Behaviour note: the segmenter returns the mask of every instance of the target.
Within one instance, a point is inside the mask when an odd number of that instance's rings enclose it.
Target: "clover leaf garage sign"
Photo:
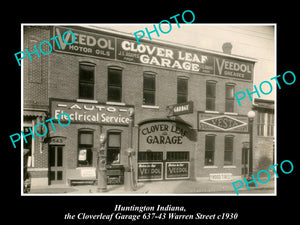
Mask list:
[[[247,133],[248,131],[248,123],[247,125],[248,120],[247,116],[231,116],[225,115],[215,116],[215,114],[213,114],[198,112],[198,130],[201,131],[221,131],[225,132],[227,131],[232,132],[243,133]]]

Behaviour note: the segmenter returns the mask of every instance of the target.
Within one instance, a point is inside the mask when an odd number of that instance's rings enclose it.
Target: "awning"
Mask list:
[[[24,110],[23,112],[23,116],[39,116],[46,117],[46,113],[45,112],[37,111],[28,110]]]

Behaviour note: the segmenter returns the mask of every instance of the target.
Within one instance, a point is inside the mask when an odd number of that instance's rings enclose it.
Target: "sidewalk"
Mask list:
[[[107,188],[108,191],[103,193],[97,193],[97,185],[75,185],[71,187],[63,184],[59,185],[54,185],[43,187],[33,188],[29,194],[76,194],[91,194],[95,195],[102,194],[100,195],[111,194],[136,194],[140,195],[143,194],[147,195],[148,194],[152,195],[159,194],[161,195],[166,194],[229,194],[236,195],[235,191],[232,184],[235,180],[229,181],[211,181],[206,179],[196,181],[186,180],[167,181],[139,182],[137,185],[137,190],[130,192],[124,190],[124,185],[108,185]],[[238,190],[240,194],[274,194],[274,181],[272,178],[268,183],[264,184],[258,183],[258,187],[250,187],[249,191],[244,183],[244,186]]]

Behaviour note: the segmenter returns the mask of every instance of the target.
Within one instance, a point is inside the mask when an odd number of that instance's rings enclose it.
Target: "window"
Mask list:
[[[184,103],[188,101],[188,79],[186,78],[177,78],[177,103]]]
[[[214,165],[214,159],[215,143],[215,135],[206,135],[205,138],[205,165]]]
[[[267,116],[268,116],[267,119],[267,136],[274,136],[274,114],[272,113],[268,113]]]
[[[167,152],[167,161],[179,162],[184,161],[189,161],[189,152]]]
[[[152,152],[148,151],[146,152],[139,152],[138,155],[138,161],[141,162],[162,162],[163,158],[163,152]]]
[[[261,112],[258,112],[257,115],[257,135],[260,136],[264,136],[264,125],[265,117],[265,113]]]
[[[108,68],[108,101],[115,102],[121,102],[122,100],[122,71],[121,69],[113,68]]]
[[[225,112],[234,112],[234,85],[230,84],[226,84],[225,97]]]
[[[79,67],[79,98],[82,99],[94,99],[94,70],[95,66],[92,64],[80,64]]]
[[[120,163],[120,159],[121,141],[121,133],[119,132],[109,132],[108,134],[107,151],[107,164],[118,164]]]
[[[155,86],[156,86],[155,81],[155,76],[154,74],[144,73],[143,80],[143,105],[155,105]]]
[[[25,138],[23,138],[23,149],[27,149],[26,152],[28,149],[28,153],[24,156],[24,165],[27,165],[29,167],[33,166],[32,158],[32,146],[33,142],[32,139],[32,135],[29,135],[30,136],[26,136],[26,138]],[[33,131],[32,127],[24,127],[23,130],[24,135],[27,135],[30,133],[34,132]],[[26,139],[27,143],[26,144],[25,140]]]
[[[92,166],[93,158],[93,154],[92,150],[93,146],[93,132],[91,131],[79,131],[78,136],[78,166],[81,167]]]
[[[224,151],[224,165],[232,165],[233,163],[233,145],[234,137],[232,136],[225,136]]]
[[[210,110],[214,111],[215,109],[216,93],[216,82],[211,81],[207,81],[206,84],[206,110]]]

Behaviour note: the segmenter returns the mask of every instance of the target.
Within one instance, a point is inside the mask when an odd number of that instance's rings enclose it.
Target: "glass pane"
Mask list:
[[[214,151],[215,149],[215,136],[206,136],[205,139],[205,150],[207,150]]]
[[[187,95],[183,95],[179,94],[177,96],[177,103],[183,103],[187,102]]]
[[[206,97],[208,97],[215,98],[216,94],[216,85],[215,83],[207,82],[206,89]]]
[[[62,180],[63,176],[63,171],[57,171],[57,180]]]
[[[82,81],[92,83],[94,83],[94,66],[87,65],[83,65],[81,64],[79,68],[79,80]]]
[[[121,102],[121,89],[122,88],[118,87],[109,86],[108,89],[108,101],[117,102]]]
[[[155,90],[155,76],[153,75],[144,75],[144,77],[143,88],[149,90]]]
[[[224,154],[224,165],[232,165],[232,156],[233,154],[232,153],[234,152],[230,151],[225,151]]]
[[[232,85],[226,85],[226,98],[229,99],[233,99],[234,97],[234,86]]]
[[[146,105],[155,105],[155,91],[145,91],[144,89],[143,100],[143,104]]]
[[[109,134],[108,137],[108,146],[111,147],[120,147],[121,145],[121,138],[120,134]]]
[[[226,100],[225,107],[225,111],[228,112],[234,112],[234,100]]]
[[[63,154],[62,147],[57,147],[57,166],[63,166]]]
[[[121,70],[113,69],[108,69],[108,86],[113,86],[122,87],[122,72]]]
[[[78,144],[85,145],[93,145],[93,134],[91,133],[80,133],[80,143]]]
[[[79,149],[78,156],[78,165],[79,167],[84,166],[92,166],[93,158],[93,153],[91,149],[89,148],[87,149]]]
[[[50,171],[50,180],[55,180],[55,171]]]
[[[55,166],[55,147],[52,146],[50,149],[50,157],[49,155],[50,159],[50,166]]]
[[[113,164],[120,163],[120,149],[118,148],[116,149],[108,149],[107,152],[107,164]]]
[[[94,97],[94,84],[82,83],[80,83],[79,86],[79,98],[86,99],[93,99]]]
[[[233,151],[233,137],[225,137],[225,151]]]
[[[214,165],[214,151],[205,151],[205,165]]]
[[[209,110],[215,110],[215,98],[207,98],[206,101],[206,109]]]
[[[178,78],[177,81],[177,93],[187,94],[188,90],[188,79],[186,79]]]

